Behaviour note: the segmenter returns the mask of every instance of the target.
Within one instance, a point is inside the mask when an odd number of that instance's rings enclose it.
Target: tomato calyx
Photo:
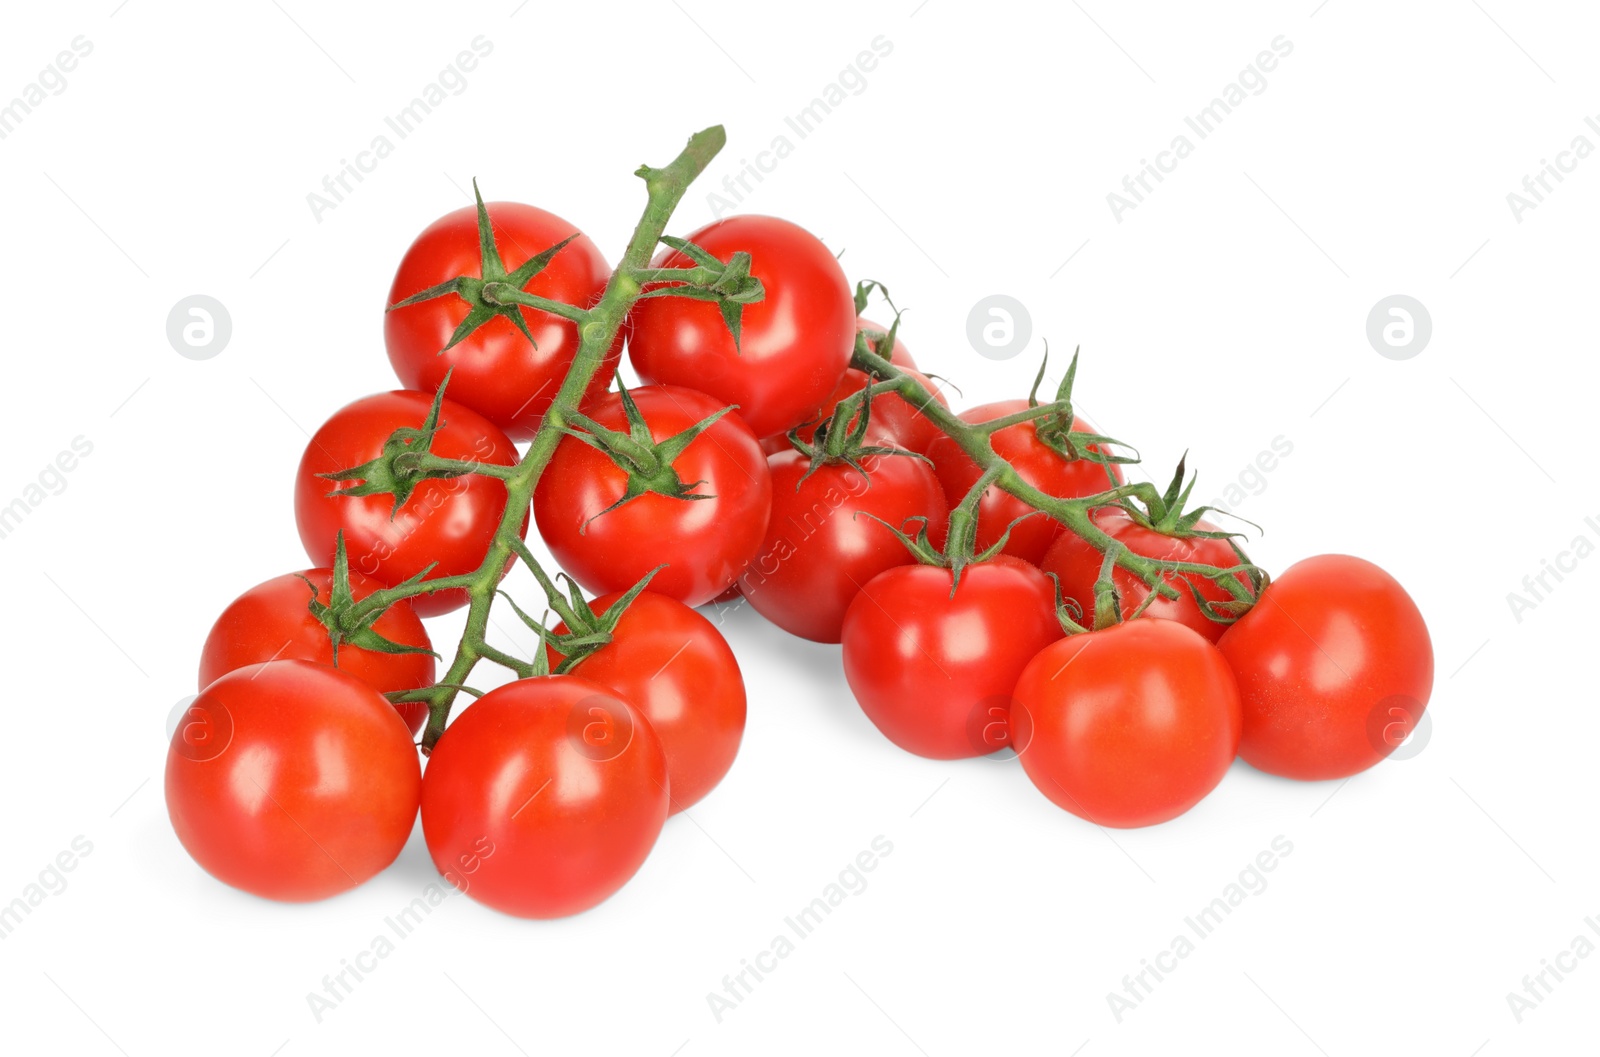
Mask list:
[[[569,409],[564,416],[574,424],[560,427],[566,434],[604,454],[628,475],[624,494],[608,507],[586,521],[582,533],[590,522],[646,494],[657,494],[670,498],[691,501],[714,499],[714,495],[692,491],[705,481],[683,482],[674,467],[675,460],[706,430],[738,406],[732,405],[723,408],[664,440],[656,441],[628,389],[618,381],[619,396],[629,428],[626,433],[606,427],[581,412]]]
[[[310,590],[309,611],[328,630],[335,667],[338,663],[340,646],[346,644],[361,649],[384,654],[427,654],[438,658],[439,654],[428,648],[405,645],[391,640],[377,632],[373,626],[389,608],[358,607],[352,588],[344,536],[341,530],[337,536],[332,572],[329,603],[320,602],[316,585],[304,575],[299,575]],[[421,582],[431,570],[431,566],[416,574],[400,586],[407,587]]]
[[[432,441],[445,424],[441,419],[442,404],[449,379],[448,373],[440,386],[422,424],[416,428],[404,427],[395,431],[384,443],[380,455],[359,466],[318,476],[334,482],[356,481],[360,483],[328,492],[328,497],[357,497],[392,493],[394,501],[390,516],[392,521],[419,484],[428,479],[453,478],[474,474],[504,478],[511,468],[478,462],[446,459],[434,456],[429,452]]]
[[[971,565],[984,563],[1001,555],[1016,524],[1029,518],[1042,515],[1042,511],[1035,510],[1012,521],[994,543],[980,551],[976,548],[979,504],[984,493],[1008,469],[1003,465],[996,465],[985,472],[959,504],[951,510],[945,544],[942,550],[931,543],[927,518],[919,516],[908,519],[903,526],[897,527],[869,513],[861,512],[889,529],[920,564],[949,568],[952,573],[951,597],[955,598],[964,570]],[[912,527],[914,531],[907,533],[906,527]]]
[[[1143,508],[1131,497],[1124,499],[1120,505],[1137,524],[1165,535],[1176,537],[1199,537],[1231,540],[1241,534],[1196,528],[1204,515],[1215,508],[1202,506],[1189,510],[1185,509],[1198,477],[1198,473],[1186,480],[1187,451],[1180,459],[1171,482],[1160,496],[1147,495],[1143,501]]]
[[[1048,345],[1028,396],[1028,411],[986,422],[979,428],[990,434],[1022,421],[1033,421],[1035,433],[1042,443],[1068,461],[1080,459],[1101,464],[1106,468],[1108,478],[1114,486],[1116,481],[1111,471],[1111,465],[1139,463],[1140,457],[1133,447],[1106,435],[1076,430],[1072,394],[1081,349],[1075,349],[1064,378],[1058,387],[1054,400],[1041,404],[1037,397],[1048,365]],[[1130,449],[1133,455],[1119,455],[1110,450],[1112,446]]]
[[[557,578],[565,582],[567,589],[566,598],[541,569],[536,569],[536,575],[567,630],[559,634],[550,631],[543,622],[533,620],[506,596],[514,611],[540,639],[542,644],[561,658],[553,670],[553,674],[566,674],[590,655],[613,641],[616,628],[629,608],[659,572],[666,567],[663,563],[650,571],[613,602],[603,614],[597,614],[585,598],[578,583],[563,572]],[[541,669],[538,674],[551,674],[547,650],[540,650],[535,662]]]
[[[463,275],[416,293],[389,306],[385,311],[393,311],[445,296],[455,295],[468,304],[469,310],[440,353],[446,352],[495,317],[502,317],[514,324],[537,350],[537,345],[523,315],[522,307],[537,308],[580,323],[587,318],[587,312],[581,308],[524,293],[522,288],[545,269],[559,252],[580,236],[577,232],[531,258],[513,270],[508,270],[498,248],[488,211],[474,178],[473,184],[477,210],[480,251],[480,276]]]
[[[685,239],[663,234],[658,241],[694,260],[696,266],[688,268],[651,268],[635,270],[631,276],[640,284],[667,283],[641,293],[638,300],[659,297],[682,297],[716,303],[734,343],[736,352],[740,351],[742,313],[745,306],[762,301],[766,295],[762,281],[751,273],[752,256],[747,251],[736,251],[725,263],[701,247]]]
[[[1187,451],[1180,459],[1172,479],[1161,495],[1147,494],[1138,500],[1131,496],[1123,498],[1117,506],[1137,525],[1176,539],[1193,538],[1226,540],[1238,559],[1238,565],[1217,569],[1207,577],[1218,582],[1243,574],[1250,581],[1253,599],[1232,598],[1225,600],[1205,599],[1190,576],[1180,577],[1205,616],[1220,623],[1231,623],[1250,609],[1270,580],[1267,572],[1252,562],[1238,541],[1243,534],[1201,527],[1202,518],[1215,508],[1203,505],[1190,510],[1185,509],[1199,475],[1186,476]],[[1156,592],[1144,602],[1149,604]]]
[[[862,461],[870,457],[908,457],[933,465],[925,455],[892,445],[867,443],[873,398],[880,393],[892,391],[896,383],[880,383],[874,375],[863,389],[839,402],[828,420],[817,424],[808,442],[800,432],[814,423],[804,423],[789,432],[787,438],[792,446],[810,459],[810,466],[796,482],[796,491],[817,471],[830,464],[845,464],[870,481],[871,471]]]

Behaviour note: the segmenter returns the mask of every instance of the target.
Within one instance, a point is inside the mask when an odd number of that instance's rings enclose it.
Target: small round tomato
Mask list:
[[[534,508],[538,529],[560,566],[592,593],[624,591],[662,563],[668,564],[651,580],[651,590],[695,607],[710,601],[730,587],[761,544],[771,506],[771,478],[756,438],[739,416],[727,413],[689,443],[670,465],[680,483],[705,499],[689,499],[648,492],[611,509],[627,492],[630,475],[605,454],[572,436],[562,439],[535,489]],[[645,386],[630,392],[655,442],[673,437],[726,406],[704,393],[673,386]],[[625,432],[629,429],[620,395],[611,393],[583,409],[600,427]]]
[[[929,465],[911,456],[868,455],[861,461],[866,475],[842,462],[827,463],[806,477],[812,461],[794,450],[769,459],[773,482],[772,516],[757,556],[739,578],[740,591],[756,610],[784,630],[816,642],[840,643],[846,612],[863,586],[890,567],[913,564],[916,560],[887,526],[902,528],[911,517],[927,517],[931,542],[943,546],[949,506]]]
[[[1239,742],[1241,724],[1239,694],[1226,662],[1211,643],[1178,622],[1141,619],[1066,638],[1042,650],[1018,676],[1011,711],[1013,739],[1025,772],[1045,796],[1064,809],[1099,825],[1125,828],[1152,825],[1182,815],[1216,787],[1234,759]]]
[[[1346,555],[1323,555],[1299,561],[1270,583],[1254,606],[1225,632],[1218,645],[1237,678],[1245,717],[1240,754],[1249,764],[1268,773],[1304,780],[1339,779],[1356,774],[1389,755],[1420,722],[1434,683],[1431,639],[1420,611],[1401,585],[1379,566]]]
[[[331,567],[340,530],[344,533],[350,568],[392,587],[437,562],[430,579],[470,573],[482,564],[505,510],[506,490],[503,481],[477,474],[420,481],[397,511],[393,494],[346,496],[334,494],[360,484],[356,481],[333,481],[321,476],[362,466],[377,458],[396,430],[420,428],[427,419],[434,397],[419,391],[396,391],[364,397],[335,412],[312,437],[300,462],[295,485],[295,513],[301,539],[312,562]],[[509,438],[488,419],[446,397],[429,451],[437,457],[501,466],[515,466],[519,455]],[[464,589],[417,596],[411,603],[420,616],[432,616],[458,608],[469,601]]]
[[[905,565],[883,572],[864,587],[846,613],[843,628],[843,663],[847,680],[862,709],[884,735],[903,749],[928,758],[953,759],[987,755],[1011,743],[1006,718],[1016,680],[1026,663],[1063,633],[1056,617],[1053,582],[1032,565],[1004,556],[967,567],[952,598],[952,571],[935,566]]]
[[[631,361],[643,381],[696,388],[734,406],[759,438],[783,433],[806,419],[836,386],[852,356],[856,325],[853,294],[833,253],[817,238],[793,223],[772,217],[747,214],[718,221],[689,235],[689,240],[723,261],[740,250],[751,255],[751,274],[764,284],[763,300],[743,307],[740,340],[737,347],[717,303],[679,297],[653,297],[639,301],[630,314],[628,347]],[[655,267],[689,267],[694,261],[676,250],[659,257]]]
[[[746,718],[746,691],[737,660],[722,635],[708,619],[674,599],[646,590],[637,596],[618,621],[611,642],[581,660],[570,672],[611,688],[637,707],[661,741],[670,777],[671,809],[673,814],[697,803],[718,784],[731,768],[742,739]],[[598,614],[606,614],[621,596],[614,592],[594,600],[590,607]],[[550,651],[551,667],[561,663],[561,655]],[[564,623],[555,628],[558,635],[568,630]]]
[[[300,659],[331,666],[336,665],[328,628],[312,614],[308,605],[314,597],[326,606],[331,600],[332,570],[314,569],[276,577],[248,590],[229,605],[213,625],[202,651],[199,674],[200,690],[232,670],[271,660]],[[436,664],[432,653],[384,653],[344,643],[340,646],[336,667],[384,693],[422,688],[435,682]],[[389,607],[372,626],[372,630],[392,643],[432,650],[427,632],[407,600]],[[420,731],[429,714],[425,702],[395,705],[414,735]],[[380,583],[352,570],[349,577],[353,596],[358,602],[383,587]]]
[[[445,350],[454,333],[471,312],[488,308],[471,289],[388,310],[383,327],[389,358],[404,387],[433,393],[450,372],[450,398],[484,415],[514,439],[528,439],[536,431],[572,363],[580,344],[576,324],[533,307],[517,307],[533,341],[505,313],[489,315],[456,345]],[[496,245],[507,273],[576,233],[577,237],[521,288],[528,293],[586,308],[600,298],[611,269],[598,247],[566,220],[533,206],[498,201],[487,206]],[[460,277],[482,278],[477,210],[469,205],[440,217],[417,237],[402,259],[390,290],[389,305]],[[623,351],[620,333],[590,385],[592,396],[605,392]]]
[[[1134,554],[1161,561],[1205,564],[1220,568],[1231,568],[1241,563],[1227,539],[1198,536],[1171,536],[1136,521],[1122,507],[1103,507],[1090,514],[1096,526],[1128,548]],[[1091,544],[1068,529],[1050,547],[1040,564],[1042,569],[1059,577],[1063,599],[1077,603],[1083,614],[1093,616],[1095,601],[1094,589],[1105,556]],[[1203,576],[1168,574],[1163,579],[1179,591],[1178,599],[1156,598],[1141,615],[1178,621],[1215,643],[1231,625],[1208,617],[1194,597],[1191,584],[1207,602],[1232,602],[1233,596],[1215,581]],[[1152,593],[1144,580],[1118,565],[1112,574],[1123,614],[1131,614]],[[1202,520],[1194,525],[1195,530],[1217,532],[1218,528]],[[1247,575],[1236,574],[1241,584],[1250,585]]]
[[[579,913],[607,899],[636,873],[656,841],[669,811],[667,760],[649,721],[611,688],[575,675],[526,678],[497,688],[469,706],[445,731],[428,762],[421,796],[421,817],[426,842],[436,867],[475,900],[508,914],[528,918],[555,918]]]
[[[1067,460],[1038,437],[1035,422],[1024,422],[998,431],[990,437],[994,451],[1011,463],[1023,479],[1045,493],[1062,498],[1075,498],[1102,493],[1123,482],[1119,468],[1082,458]],[[931,439],[925,454],[933,461],[951,507],[958,505],[983,474],[977,465],[953,439],[941,433]],[[1010,524],[1033,509],[997,487],[990,486],[979,503],[977,546],[980,550],[995,543]],[[1059,523],[1046,515],[1036,514],[1014,526],[1003,552],[1037,564],[1063,529]],[[964,411],[958,416],[969,424],[979,424],[1027,410],[1028,401],[1020,399],[985,404]],[[1095,428],[1082,418],[1074,418],[1072,431],[1093,433]]]
[[[365,882],[394,861],[410,834],[417,815],[421,784],[421,766],[409,732],[394,708],[370,685],[337,669],[301,660],[279,660],[234,670],[209,685],[190,705],[172,740],[166,763],[165,791],[170,820],[182,845],[202,868],[225,883],[263,897],[286,901],[310,901],[332,896]]]

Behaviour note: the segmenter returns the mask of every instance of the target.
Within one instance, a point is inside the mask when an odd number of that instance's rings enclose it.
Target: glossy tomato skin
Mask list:
[[[742,740],[746,718],[746,691],[737,660],[722,635],[707,618],[676,600],[647,590],[636,597],[614,629],[612,642],[584,658],[570,672],[608,687],[637,707],[660,739],[670,777],[671,813],[676,813],[697,803],[721,781],[733,764]],[[590,605],[597,614],[606,614],[621,596],[618,592],[596,598]],[[552,669],[563,658],[551,650]],[[558,634],[568,630],[564,622],[555,629]]]
[[[744,307],[740,343],[737,349],[716,303],[675,297],[657,297],[639,301],[629,317],[629,356],[644,381],[696,388],[734,406],[759,438],[784,433],[817,409],[837,384],[852,355],[856,325],[853,295],[835,256],[820,240],[793,223],[772,217],[747,214],[718,221],[691,234],[688,239],[724,261],[739,250],[751,253],[751,273],[764,283],[764,300]],[[658,257],[656,267],[685,267],[693,262],[675,250]]]
[[[1226,662],[1210,642],[1176,621],[1139,619],[1090,633],[1069,636],[1042,650],[1025,668],[1017,681],[1011,713],[1014,743],[1025,772],[1045,796],[1064,809],[1099,825],[1124,828],[1154,825],[1185,813],[1218,785],[1235,757],[1240,738],[1241,714],[1237,687]]]
[[[1066,499],[1103,493],[1123,481],[1120,470],[1113,465],[1109,467],[1084,459],[1066,460],[1039,439],[1033,423],[1021,423],[999,431],[991,437],[994,450],[1009,461],[1023,479],[1048,494]],[[977,465],[950,437],[940,434],[932,439],[926,452],[932,460],[952,508],[958,504],[982,475]],[[979,509],[978,548],[994,544],[1010,523],[1028,513],[1032,508],[996,487],[990,487],[981,500]],[[1052,542],[1063,531],[1060,523],[1040,513],[1014,526],[1004,552],[1036,564],[1041,561]],[[1028,401],[1019,399],[981,405],[962,412],[958,417],[970,424],[980,424],[1028,409]],[[1073,430],[1093,433],[1095,428],[1082,418],[1074,418]]]
[[[771,509],[771,478],[754,433],[736,414],[727,414],[700,435],[677,457],[674,466],[683,484],[702,483],[694,491],[715,498],[691,500],[646,493],[613,510],[606,509],[626,493],[627,475],[604,454],[570,436],[562,439],[535,490],[534,511],[540,533],[561,567],[592,593],[624,591],[663,562],[668,564],[651,581],[651,590],[695,607],[710,601],[729,588],[760,545]],[[672,386],[646,386],[630,391],[656,442],[677,434],[726,406],[704,393]],[[585,413],[604,427],[626,432],[628,428],[619,395],[609,394],[585,408]]]
[[[1162,561],[1191,562],[1229,569],[1240,562],[1227,540],[1203,537],[1173,537],[1137,523],[1120,507],[1104,507],[1090,514],[1096,525],[1135,554]],[[1039,564],[1045,572],[1055,574],[1060,581],[1063,599],[1075,601],[1092,620],[1095,587],[1105,555],[1071,530],[1063,530]],[[1234,597],[1214,581],[1204,577],[1169,574],[1164,579],[1181,593],[1177,599],[1156,598],[1141,616],[1176,620],[1215,644],[1230,625],[1207,617],[1189,587],[1191,583],[1208,602],[1230,602]],[[1134,612],[1151,592],[1140,577],[1119,566],[1112,572],[1123,614]],[[1216,527],[1202,520],[1193,527],[1203,531],[1219,531]],[[1248,578],[1240,574],[1237,579],[1248,587]]]
[[[1219,647],[1238,680],[1245,719],[1240,754],[1249,764],[1268,773],[1304,780],[1345,778],[1368,768],[1391,753],[1419,723],[1431,693],[1434,672],[1431,639],[1420,611],[1401,585],[1377,565],[1346,555],[1321,555],[1294,564],[1269,585],[1255,605],[1222,636]]]
[[[507,318],[494,316],[455,346],[441,353],[472,306],[454,294],[387,311],[383,327],[390,361],[405,388],[434,393],[450,371],[450,398],[486,416],[513,439],[528,439],[536,431],[577,353],[579,339],[576,324],[533,308],[520,309],[534,344]],[[460,276],[482,277],[476,207],[468,206],[445,215],[421,232],[402,259],[390,290],[389,305]],[[590,307],[602,293],[611,271],[603,254],[587,236],[580,235],[523,287],[526,292],[581,307]],[[496,202],[487,206],[500,252],[509,271],[577,232],[576,226],[542,209],[518,203]],[[622,352],[621,333],[588,387],[592,396],[606,391]]]
[[[642,714],[610,688],[575,675],[526,678],[497,688],[469,706],[445,731],[428,762],[422,794],[421,815],[425,838],[436,867],[474,899],[510,915],[527,918],[558,918],[578,913],[603,902],[635,874],[656,841],[669,811],[669,782],[663,746]]]
[[[170,819],[181,843],[198,864],[222,882],[266,898],[294,902],[324,899],[365,882],[393,862],[408,838],[417,815],[421,778],[419,758],[404,721],[377,691],[352,675],[304,660],[279,660],[234,670],[209,685],[190,706],[171,741],[166,765],[165,790]]]
[[[882,573],[866,585],[847,611],[843,628],[843,661],[847,681],[863,710],[885,736],[905,750],[933,759],[955,759],[989,754],[1011,743],[1006,723],[1013,689],[1020,671],[1038,652],[1064,634],[1055,617],[1053,583],[1034,566],[1005,556],[966,568],[952,600],[950,570],[924,565],[901,566]]]
[[[927,463],[908,456],[867,455],[862,462],[866,475],[842,463],[827,464],[805,479],[811,460],[795,450],[772,457],[773,511],[762,547],[739,581],[741,592],[758,612],[788,632],[817,642],[840,643],[846,612],[863,586],[884,571],[916,560],[883,522],[903,530],[911,517],[927,516],[930,539],[942,547],[949,513],[943,492]]]
[[[298,659],[331,666],[336,665],[328,629],[308,610],[313,593],[325,605],[331,600],[332,570],[314,569],[276,577],[251,588],[232,602],[216,620],[205,642],[200,663],[199,690],[232,670],[271,660]],[[363,649],[345,643],[339,650],[337,667],[383,693],[421,688],[435,682],[436,660],[430,653],[387,654]],[[401,601],[384,612],[372,629],[391,642],[426,649],[432,648],[427,632],[408,601]],[[415,736],[428,717],[426,703],[408,703],[395,706]],[[358,602],[382,587],[380,583],[351,570],[350,581],[353,595]]]
[[[397,429],[421,427],[434,399],[429,393],[401,390],[364,397],[335,412],[314,435],[301,460],[295,484],[295,514],[302,542],[313,563],[332,566],[338,533],[343,530],[350,568],[392,587],[437,561],[432,578],[468,573],[480,567],[505,509],[506,492],[503,482],[479,475],[422,481],[396,513],[392,494],[349,497],[328,494],[359,482],[332,482],[317,475],[361,466],[381,454],[384,443]],[[515,465],[519,456],[510,439],[489,420],[446,397],[430,450],[436,456],[503,466]],[[416,597],[411,604],[420,616],[431,616],[457,609],[469,601],[463,589]]]

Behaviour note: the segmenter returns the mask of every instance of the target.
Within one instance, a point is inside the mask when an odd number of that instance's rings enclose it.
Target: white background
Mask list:
[[[11,502],[80,434],[94,451],[0,546],[9,602],[0,902],[10,902],[78,835],[94,849],[0,946],[8,1050],[130,1054],[404,1052],[877,1053],[1573,1053],[1593,1050],[1600,956],[1587,959],[1518,1024],[1505,999],[1600,916],[1594,831],[1594,591],[1600,561],[1584,561],[1518,622],[1506,596],[1581,535],[1600,541],[1591,430],[1599,161],[1586,160],[1519,222],[1506,198],[1600,114],[1591,10],[1504,0],[1211,5],[819,3],[486,4],[178,3],[13,5],[0,35],[0,101],[23,88],[81,33],[94,50],[0,145],[6,376],[0,504]],[[435,877],[418,833],[394,867],[361,889],[317,906],[276,906],[222,887],[186,858],[167,823],[160,783],[168,712],[192,687],[200,643],[217,610],[246,586],[305,565],[292,522],[289,484],[307,432],[348,399],[392,385],[379,327],[397,258],[423,225],[468,201],[468,182],[560,212],[615,256],[644,201],[633,168],[671,159],[692,130],[722,121],[731,139],[710,186],[786,132],[795,148],[740,206],[796,219],[842,250],[848,272],[891,284],[915,355],[976,402],[1024,393],[1043,349],[1083,348],[1079,403],[1102,429],[1139,445],[1159,482],[1184,450],[1216,496],[1281,435],[1294,448],[1237,509],[1268,530],[1251,550],[1271,570],[1327,550],[1362,554],[1397,574],[1430,620],[1438,669],[1428,744],[1345,784],[1281,782],[1240,765],[1186,817],[1151,830],[1105,833],[1054,808],[1011,762],[924,762],[884,742],[850,699],[833,649],[792,640],[745,611],[726,618],[752,697],[746,745],[727,781],[688,818],[673,819],[635,881],[596,911],[554,924],[515,921],[460,898],[446,903],[319,1024],[305,1001]],[[719,1024],[706,1001],[879,834],[895,849],[852,897]],[[1114,218],[1106,198],[1281,34],[1294,51],[1137,209]],[[315,220],[306,200],[481,33],[494,53],[337,207]],[[1241,907],[1119,1024],[1107,1000],[1281,834],[1294,848]],[[965,336],[969,309],[996,292],[1028,306],[1035,340],[1005,363],[979,357]],[[179,357],[164,334],[170,308],[200,292],[228,307],[232,341],[205,363]],[[1434,336],[1415,359],[1384,359],[1365,337],[1369,309],[1396,292],[1426,304]],[[882,34],[894,50],[807,139],[784,126]],[[692,192],[672,230],[685,235],[712,215],[703,189]]]

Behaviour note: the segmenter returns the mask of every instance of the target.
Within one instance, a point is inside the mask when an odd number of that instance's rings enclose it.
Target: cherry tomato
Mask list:
[[[384,329],[389,358],[404,387],[432,393],[451,372],[450,398],[482,414],[514,439],[527,439],[536,431],[575,357],[580,342],[575,323],[531,307],[519,308],[533,342],[505,315],[491,316],[452,348],[442,351],[474,305],[454,293],[387,311]],[[469,206],[446,214],[423,231],[403,256],[389,294],[390,305],[461,276],[482,277],[476,208]],[[604,255],[587,236],[579,235],[522,287],[526,292],[585,308],[598,301],[611,272]],[[578,232],[576,227],[559,217],[530,205],[498,201],[487,206],[498,249],[507,272]],[[623,351],[620,333],[588,389],[593,396],[605,392]]]
[[[667,760],[653,728],[633,706],[608,687],[578,676],[559,675],[519,680],[493,690],[467,708],[447,729],[429,760],[422,791],[421,815],[425,839],[436,867],[475,900],[518,918],[554,918],[578,913],[604,901],[636,873],[656,841],[669,811]]]
[[[900,566],[881,573],[864,587],[846,613],[843,628],[843,664],[848,683],[866,715],[894,744],[919,755],[942,760],[987,755],[1011,743],[1007,722],[1012,691],[1024,666],[1041,650],[1064,634],[1056,618],[1053,582],[1032,565],[1005,556],[965,568],[953,598],[949,569],[923,565]]]
[[[1115,465],[1109,467],[1086,459],[1067,460],[1039,439],[1033,422],[1012,425],[995,433],[991,439],[995,452],[1008,460],[1026,482],[1053,496],[1071,498],[1095,495],[1123,482],[1121,473]],[[930,440],[926,453],[932,460],[952,508],[958,504],[981,476],[981,470],[953,439],[941,433]],[[980,550],[993,544],[1014,520],[1029,513],[1032,508],[996,487],[989,488],[980,502],[977,545]],[[1004,552],[1037,564],[1063,527],[1047,515],[1037,514],[1014,526]],[[1020,399],[985,404],[962,412],[958,417],[970,424],[978,424],[1027,410],[1028,402]],[[1082,418],[1074,418],[1073,430],[1093,433],[1095,428]]]
[[[672,464],[683,486],[698,483],[693,492],[714,498],[690,500],[650,492],[609,510],[625,493],[629,476],[605,454],[570,436],[562,439],[535,489],[534,509],[539,531],[559,564],[584,587],[599,594],[625,590],[660,564],[669,564],[651,582],[651,589],[694,607],[713,600],[730,586],[761,544],[771,506],[771,477],[755,436],[737,415],[727,414],[694,439]],[[630,392],[653,437],[658,442],[686,429],[726,406],[704,393],[672,386],[644,386]],[[585,413],[602,427],[625,432],[628,428],[620,396],[611,393],[585,408]]]
[[[315,433],[302,458],[296,478],[295,511],[301,539],[309,557],[319,565],[332,565],[339,531],[344,531],[350,568],[392,587],[437,561],[430,579],[472,572],[481,565],[504,512],[507,491],[501,481],[477,474],[421,481],[397,512],[390,493],[350,497],[329,494],[358,484],[354,481],[330,481],[318,475],[355,468],[375,459],[396,429],[422,427],[434,398],[423,392],[396,391],[364,397],[340,409]],[[515,465],[519,455],[509,438],[486,418],[446,397],[442,405],[441,424],[431,443],[431,454],[444,458],[504,466]],[[432,616],[458,608],[469,600],[463,589],[416,597],[411,603],[420,616]]]
[[[370,685],[337,669],[301,660],[279,660],[234,670],[209,685],[190,706],[172,740],[166,763],[165,790],[170,820],[182,845],[200,866],[225,883],[263,897],[286,901],[315,901],[358,886],[392,863],[409,837],[417,815],[421,784],[420,763],[409,732],[394,708]]]
[[[1014,743],[1025,771],[1042,793],[1063,809],[1099,825],[1125,828],[1152,825],[1182,815],[1219,784],[1237,753],[1241,724],[1239,694],[1228,666],[1212,643],[1175,621],[1140,619],[1089,633],[1072,635],[1047,647],[1030,661],[1017,680],[1011,711]]]
[[[746,721],[746,690],[735,656],[715,626],[701,614],[673,599],[647,590],[636,597],[613,630],[613,641],[581,660],[570,672],[610,688],[636,706],[658,736],[667,759],[673,814],[695,804],[719,783],[734,763]],[[621,595],[613,592],[590,603],[596,614],[606,614]],[[550,651],[551,666],[561,663],[561,655]],[[558,634],[568,631],[564,622],[555,628]]]
[[[300,659],[331,666],[336,665],[328,629],[308,609],[313,595],[325,605],[331,600],[332,570],[314,569],[276,577],[249,589],[230,604],[215,621],[202,651],[198,688],[203,689],[228,672],[249,665],[280,659]],[[430,653],[390,654],[361,648],[345,642],[340,647],[336,666],[383,693],[421,688],[435,683],[436,661]],[[388,608],[371,628],[385,639],[401,645],[432,649],[429,636],[407,600]],[[395,705],[414,736],[420,731],[429,714],[425,702]],[[352,570],[349,575],[353,596],[358,602],[382,587],[380,583]]]
[[[759,438],[786,432],[816,410],[837,384],[852,355],[856,324],[853,295],[837,259],[821,241],[793,223],[770,217],[747,214],[718,221],[690,235],[688,239],[723,261],[739,250],[751,254],[751,273],[764,284],[764,299],[743,308],[740,341],[737,347],[716,303],[678,297],[657,297],[639,301],[630,315],[629,357],[642,380],[696,388],[734,406]],[[655,267],[687,267],[694,262],[674,250],[659,257]]]
[[[942,547],[949,512],[942,489],[928,464],[908,456],[868,455],[863,461],[865,475],[844,463],[826,463],[806,478],[812,462],[796,450],[769,459],[773,482],[772,516],[759,553],[739,579],[741,592],[757,611],[786,631],[818,642],[840,642],[846,612],[863,586],[888,568],[915,563],[915,559],[883,522],[901,529],[911,517],[926,516],[933,545]]]
[[[1238,680],[1245,719],[1240,754],[1249,764],[1268,773],[1304,780],[1344,778],[1364,770],[1390,754],[1420,722],[1433,685],[1433,653],[1428,631],[1418,607],[1395,579],[1373,563],[1345,555],[1323,555],[1299,561],[1270,583],[1256,604],[1225,633],[1218,645]]]
[[[1227,539],[1170,536],[1137,522],[1121,507],[1103,507],[1090,514],[1097,527],[1138,555],[1162,561],[1201,563],[1227,569],[1241,563]],[[1059,577],[1063,599],[1075,601],[1085,615],[1094,614],[1094,588],[1105,556],[1089,543],[1068,529],[1051,545],[1040,564],[1042,569]],[[1181,593],[1177,599],[1157,598],[1141,615],[1178,621],[1214,643],[1231,625],[1208,618],[1189,588],[1191,583],[1207,601],[1228,602],[1234,599],[1219,583],[1202,576],[1167,574],[1164,579]],[[1151,592],[1146,582],[1119,565],[1112,574],[1124,615],[1132,613]],[[1203,519],[1193,526],[1200,531],[1220,531]],[[1248,586],[1248,577],[1237,573],[1239,581]]]

